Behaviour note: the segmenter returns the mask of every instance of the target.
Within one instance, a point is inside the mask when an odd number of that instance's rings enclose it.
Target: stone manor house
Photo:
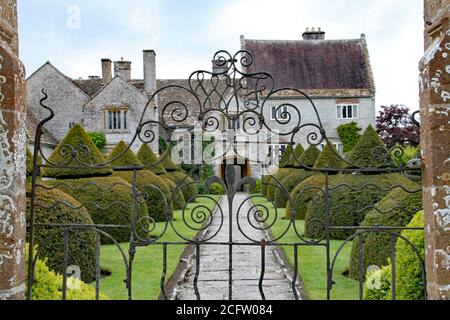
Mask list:
[[[366,39],[363,34],[359,39],[341,40],[325,40],[325,31],[312,29],[304,31],[302,40],[249,40],[241,36],[241,48],[252,52],[255,58],[253,65],[244,71],[251,73],[264,71],[272,74],[275,81],[275,89],[289,87],[303,91],[314,101],[320,118],[329,138],[342,153],[343,147],[336,130],[340,125],[354,121],[364,130],[368,125],[375,125],[375,87]],[[101,59],[102,76],[91,76],[87,79],[72,79],[65,75],[49,62],[45,63],[27,79],[27,92],[29,143],[33,143],[33,129],[38,121],[47,116],[48,112],[39,106],[39,101],[42,97],[42,89],[46,90],[49,98],[45,103],[55,111],[55,118],[47,124],[43,140],[44,152],[49,153],[75,123],[80,123],[89,131],[103,132],[107,139],[107,149],[112,149],[121,139],[130,144],[149,98],[157,89],[170,85],[178,85],[188,87],[188,79],[156,79],[156,53],[152,50],[143,50],[144,65],[143,79],[131,79],[132,62],[123,60],[113,62],[109,59]],[[270,97],[265,116],[272,128],[280,127],[280,132],[284,130],[276,120],[283,117],[283,110],[278,110],[281,104],[293,104],[300,111],[302,123],[318,123],[317,116],[307,99],[303,96],[291,92]],[[145,113],[145,119],[157,121],[166,116],[161,109],[172,101],[183,101],[191,109],[189,117],[179,125],[193,125],[197,121],[194,100],[185,92],[168,90],[158,95],[155,104]],[[261,169],[259,165],[250,161],[242,167],[241,175],[260,176]],[[306,138],[307,134],[298,134],[295,141],[309,147]],[[280,140],[280,145],[269,146],[270,153],[279,148],[283,149],[289,141]],[[292,114],[294,124],[298,119],[298,113],[285,109]],[[224,166],[217,166],[217,175],[223,175]],[[213,61],[213,73],[222,71]],[[156,139],[152,146],[156,153],[158,143]],[[134,151],[140,147],[137,143],[133,147]]]

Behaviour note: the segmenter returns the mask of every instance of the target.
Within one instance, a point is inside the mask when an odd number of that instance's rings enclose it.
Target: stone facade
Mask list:
[[[450,138],[450,0],[425,0],[425,54],[420,64],[420,75],[421,115],[422,123],[421,128],[424,178],[423,182],[426,235],[426,261],[428,292],[428,298],[434,300],[450,300]]]
[[[25,231],[26,226],[25,217],[25,168],[26,164],[25,153],[26,136],[25,127],[26,112],[25,93],[25,72],[24,67],[18,58],[17,14],[16,1],[2,0],[0,4],[0,132],[0,251],[0,300],[24,299],[25,283]]]

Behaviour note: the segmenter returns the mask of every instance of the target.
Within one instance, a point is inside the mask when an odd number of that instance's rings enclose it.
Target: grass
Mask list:
[[[298,253],[299,273],[304,283],[305,290],[309,300],[326,300],[327,296],[326,250],[326,247],[314,246],[299,246]],[[343,249],[337,259],[335,269],[333,273],[335,284],[331,293],[331,300],[359,300],[359,282],[342,275],[348,267],[352,242],[349,242]],[[272,233],[275,238],[285,232],[289,225],[289,221],[282,219],[285,209],[278,209],[279,219],[272,228]],[[292,227],[280,241],[280,243],[302,243]],[[294,266],[294,248],[291,246],[282,246],[283,250],[292,266]],[[331,260],[344,241],[332,240],[330,244]],[[256,198],[252,200],[256,204],[260,204],[264,205],[268,208],[273,208],[272,203],[262,198]],[[300,235],[304,235],[304,221],[300,220],[296,222],[297,229]],[[275,209],[271,209],[271,216],[274,216]]]
[[[133,265],[132,288],[132,296],[134,300],[157,300],[160,293],[160,283],[163,270],[163,251],[161,245],[149,245],[151,246],[137,248]],[[101,247],[101,269],[110,272],[110,276],[103,278],[100,282],[100,289],[110,300],[123,300],[127,299],[127,290],[124,283],[126,277],[125,268],[121,254],[116,246],[109,245]],[[166,280],[167,282],[179,263],[182,254],[186,246],[184,245],[169,245],[167,252],[167,275]],[[191,239],[196,236],[197,232],[187,227],[182,218],[182,211],[174,211],[174,218],[175,220],[173,224],[177,231],[185,237]],[[204,198],[200,198],[197,203],[189,205],[185,215],[187,223],[192,223],[193,226],[200,227],[193,223],[190,215],[193,208],[201,205],[213,210],[215,206],[214,201]],[[183,239],[177,235],[170,225],[165,234],[159,243],[166,242],[183,242]],[[156,234],[164,228],[164,223],[159,223],[153,234]],[[129,244],[120,245],[128,257]],[[211,196],[212,199],[218,200],[220,196]]]

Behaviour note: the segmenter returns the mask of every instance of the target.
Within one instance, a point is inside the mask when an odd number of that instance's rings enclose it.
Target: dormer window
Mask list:
[[[104,110],[104,127],[106,131],[113,132],[120,132],[127,131],[128,129],[128,110],[119,108],[111,108]]]

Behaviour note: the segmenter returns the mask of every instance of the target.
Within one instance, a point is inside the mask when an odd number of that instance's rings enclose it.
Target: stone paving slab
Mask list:
[[[202,245],[200,249],[200,269],[198,283],[198,288],[201,298],[206,300],[228,300],[229,276],[229,245]],[[259,288],[259,282],[261,274],[261,247],[236,245],[233,249],[233,280],[232,287],[234,300],[262,300]],[[275,247],[266,247],[265,272],[263,287],[265,298],[269,300],[295,300],[291,284],[275,256]],[[194,285],[196,259],[195,253],[190,262],[191,267],[186,273],[184,282],[175,289],[177,300],[196,300]],[[250,203],[246,202],[242,207],[239,217],[242,231],[252,239],[268,240],[265,232],[251,227],[247,219],[247,213],[250,208]],[[224,213],[224,223],[218,235],[208,242],[229,242],[229,214],[227,197],[223,197],[220,204]],[[251,243],[240,231],[235,221],[233,221],[233,241],[244,243]],[[248,194],[240,193],[234,199],[232,215],[236,221],[237,208],[248,198]],[[212,235],[208,232],[216,232],[220,224],[220,219],[215,219],[205,234],[205,239]]]

